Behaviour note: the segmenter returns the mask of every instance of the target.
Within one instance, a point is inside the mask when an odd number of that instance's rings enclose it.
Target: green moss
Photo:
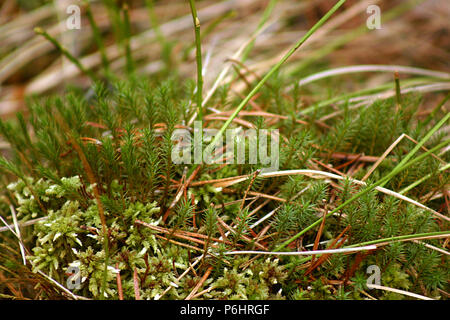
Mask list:
[[[181,126],[186,126],[194,115],[195,82],[176,75],[170,55],[165,56],[167,70],[151,79],[134,74],[136,65],[128,46],[130,31],[126,15],[112,1],[106,1],[117,37],[127,53],[128,74],[121,81],[108,74],[102,82],[97,82],[86,92],[78,88],[67,89],[65,94],[30,100],[26,117],[19,113],[12,121],[0,121],[0,135],[11,147],[6,158],[0,157],[1,187],[0,212],[9,224],[13,222],[10,205],[17,213],[19,223],[30,223],[31,219],[42,218],[37,222],[22,228],[22,239],[29,253],[27,266],[23,266],[16,238],[10,233],[1,233],[1,265],[6,275],[22,283],[18,273],[34,285],[25,293],[34,298],[57,298],[66,297],[60,290],[37,274],[38,269],[65,286],[70,266],[80,269],[81,285],[74,293],[89,298],[119,299],[119,292],[126,299],[134,299],[137,289],[142,299],[186,299],[202,278],[198,299],[366,299],[367,266],[376,265],[382,270],[381,281],[383,285],[437,297],[445,290],[449,277],[448,260],[439,252],[416,242],[395,242],[370,252],[331,255],[316,265],[311,265],[311,258],[266,256],[233,255],[228,251],[273,249],[281,247],[285,250],[326,249],[334,241],[334,248],[402,235],[448,230],[448,222],[436,219],[430,211],[373,190],[364,194],[325,220],[318,238],[318,227],[308,228],[327,213],[345,203],[364,188],[349,181],[297,175],[251,179],[262,163],[216,165],[174,164],[172,133]],[[258,129],[278,129],[280,133],[280,170],[304,169],[343,172],[357,179],[365,177],[373,162],[349,161],[360,156],[380,157],[402,132],[419,141],[424,138],[439,115],[437,110],[425,125],[416,114],[422,102],[416,95],[402,95],[402,107],[396,113],[396,99],[383,99],[359,108],[353,108],[351,102],[331,106],[319,101],[340,94],[337,89],[317,86],[311,104],[323,106],[314,110],[300,99],[308,90],[296,85],[291,93],[284,88],[299,81],[276,72],[253,102],[284,119],[240,116]],[[385,183],[384,187],[398,192],[427,174],[431,177],[407,192],[409,197],[445,214],[445,195],[429,200],[449,184],[448,173],[439,171],[442,162],[427,156]],[[416,145],[405,139],[386,158],[369,177],[369,185],[390,173]],[[220,87],[203,110],[208,113],[211,108],[226,110],[244,107],[241,100],[233,96],[230,83]],[[248,179],[228,187],[217,187],[207,181],[235,177],[248,174]],[[445,141],[445,132],[433,136],[424,146],[429,149]],[[381,299],[399,299],[405,296],[377,291],[370,294]],[[0,296],[11,296],[11,290],[0,282]],[[221,121],[208,121],[208,128],[226,128]],[[440,239],[422,240],[438,247],[443,245]],[[326,120],[318,121],[321,117],[336,111],[343,111]],[[271,217],[250,229],[252,224],[270,213]],[[247,159],[251,150],[248,140],[244,148]],[[193,184],[184,185],[197,169]],[[172,47],[165,39],[161,39],[166,51]],[[125,35],[120,30],[124,22],[128,27]],[[338,153],[347,153],[349,158],[336,157]],[[301,238],[288,242],[301,232]]]

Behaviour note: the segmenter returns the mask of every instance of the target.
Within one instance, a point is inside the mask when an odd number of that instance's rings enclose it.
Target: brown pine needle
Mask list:
[[[191,293],[187,296],[185,300],[191,300],[193,297],[197,292],[203,284],[207,279],[211,273],[213,269],[213,268],[211,265],[207,270],[203,276],[194,288]]]
[[[323,214],[323,218],[316,236],[314,243],[313,249],[314,251],[318,249],[319,245],[320,239],[322,235],[325,223],[327,212],[327,210],[325,210],[325,212]],[[315,259],[315,255],[314,254],[311,258],[311,263],[313,264]]]
[[[158,238],[169,242],[186,248],[202,252],[203,250],[197,247],[184,243],[179,242],[175,240],[164,237],[160,235],[154,235]]]
[[[133,278],[133,282],[135,297],[136,300],[141,300],[140,295],[139,282],[137,270],[138,269],[134,268]]]
[[[403,133],[388,147],[381,157],[379,157],[377,161],[375,163],[371,168],[361,180],[361,181],[365,181],[373,172],[379,165],[395,147],[400,143],[403,138],[406,138],[413,142],[413,143],[418,144],[418,143],[419,142],[412,138],[408,135]],[[432,153],[431,152],[431,156],[439,161],[444,164],[446,164],[446,162],[441,159]],[[428,151],[428,149],[422,146],[421,149],[425,151]]]
[[[120,264],[116,263],[116,269],[118,270],[116,278],[117,282],[117,288],[118,292],[119,300],[123,300],[123,294],[122,283],[120,274],[119,265]]]
[[[219,217],[217,217],[217,218],[219,222],[223,226],[229,231],[234,234],[237,232],[234,229],[228,225]],[[248,243],[253,243],[253,239],[251,239],[248,237],[244,235],[241,235],[241,239]],[[256,246],[265,251],[269,250],[268,249],[260,244],[259,243],[255,243]]]
[[[135,223],[142,225],[153,230],[167,234],[170,234],[176,237],[187,240],[195,242],[200,244],[204,244],[204,241],[202,241],[196,238],[204,239],[208,239],[208,236],[203,234],[190,232],[181,230],[176,230],[174,233],[172,229],[169,229],[149,224],[137,219]],[[211,238],[211,240],[227,244],[231,244],[231,242],[215,238]]]

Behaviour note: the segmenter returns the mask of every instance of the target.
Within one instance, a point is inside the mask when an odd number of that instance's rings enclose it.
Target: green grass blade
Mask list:
[[[214,139],[207,148],[211,150],[215,145],[228,127],[234,119],[239,113],[247,104],[250,100],[259,90],[270,77],[280,69],[280,68],[291,55],[304,43],[337,11],[345,2],[347,0],[341,0],[332,7],[305,35],[287,52],[279,62],[272,67],[269,71],[259,82],[246,97],[238,106],[234,112],[228,119],[224,124],[217,134]]]
[[[198,112],[198,118],[201,122],[203,118],[202,101],[203,90],[202,59],[201,43],[200,26],[200,20],[198,19],[197,12],[195,5],[195,0],[190,0],[190,4],[193,21],[195,29],[196,56],[197,68],[197,85],[196,100]]]

